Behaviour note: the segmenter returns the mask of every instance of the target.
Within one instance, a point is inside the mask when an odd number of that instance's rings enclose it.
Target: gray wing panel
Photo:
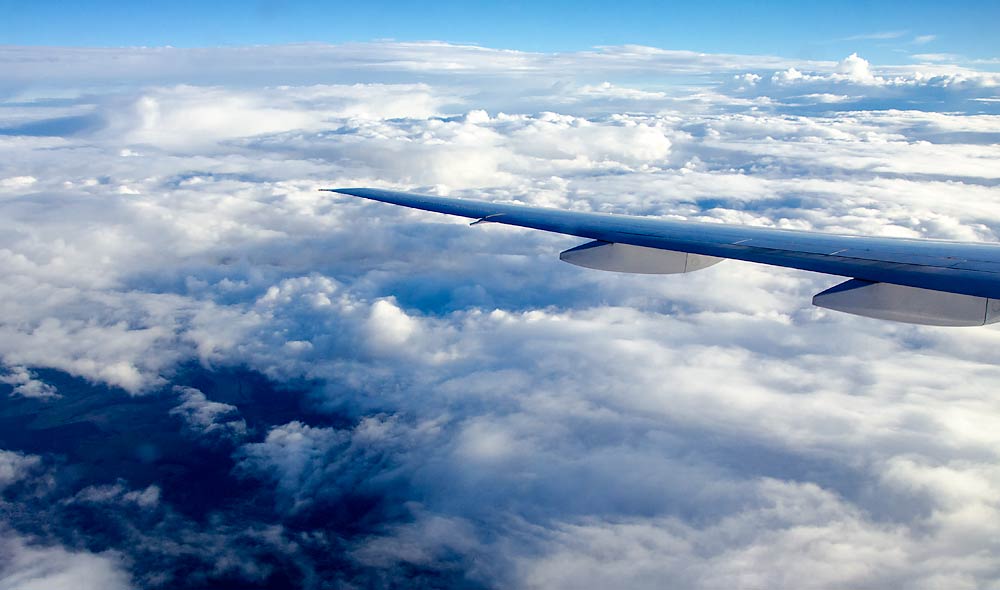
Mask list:
[[[366,188],[325,190],[413,208],[499,223],[537,229],[592,239],[735,259],[836,275],[962,294],[1000,299],[1000,244],[974,243],[840,235],[744,226],[670,220],[551,209],[464,199],[456,199]]]

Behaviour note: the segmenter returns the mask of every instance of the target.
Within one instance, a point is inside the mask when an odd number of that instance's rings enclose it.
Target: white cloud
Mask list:
[[[208,88],[183,85],[145,90],[140,96],[129,96],[103,103],[96,112],[106,125],[96,134],[110,142],[182,150],[203,150],[209,145],[228,140],[297,130],[330,128],[329,121],[360,120],[411,117],[424,118],[437,114],[442,103],[455,98],[436,94],[429,86],[421,84],[379,85],[318,85],[303,87],[282,86],[261,90],[239,92],[224,88]],[[302,101],[307,101],[311,108],[301,109]]]
[[[847,41],[860,40],[884,40],[897,39],[906,35],[907,31],[894,30],[896,31],[883,31],[872,33],[854,35],[849,37],[841,39]]]
[[[562,524],[555,530],[551,552],[539,558],[526,557],[521,560],[525,588],[602,588],[626,578],[634,588],[657,588],[666,578],[679,588],[707,588],[747,586],[775,588],[830,588],[846,586],[857,588],[912,587],[975,587],[968,573],[977,572],[984,577],[994,575],[997,566],[987,557],[967,559],[962,549],[949,547],[945,538],[930,552],[921,545],[926,542],[891,523],[874,522],[841,499],[811,485],[762,480],[757,489],[763,502],[737,515],[696,528],[674,519],[595,521]]]
[[[810,307],[810,296],[837,279],[734,262],[683,277],[639,277],[587,271],[561,264],[555,255],[578,240],[411,211],[315,191],[318,187],[372,185],[568,208],[853,233],[996,241],[1000,121],[981,100],[995,94],[996,75],[947,66],[876,66],[854,53],[838,64],[623,47],[554,56],[440,44],[385,44],[198,50],[75,50],[2,48],[12,90],[21,100],[36,76],[93,81],[50,118],[93,117],[94,125],[37,133],[22,126],[47,120],[43,104],[0,112],[0,255],[7,277],[0,287],[0,358],[20,396],[54,394],[31,370],[46,366],[139,395],[165,387],[183,363],[254,369],[277,381],[316,384],[309,399],[325,411],[349,414],[351,425],[280,423],[253,440],[239,401],[218,402],[209,389],[179,388],[169,402],[188,430],[239,440],[237,472],[247,484],[273,488],[279,513],[298,517],[358,493],[386,497],[410,518],[377,529],[349,549],[354,562],[369,567],[467,568],[471,580],[514,587],[653,587],[784,586],[806,579],[816,587],[975,586],[996,578],[995,547],[998,428],[996,330],[949,332],[841,316]],[[76,504],[168,510],[169,491],[159,483],[135,490],[119,482],[74,489]],[[14,542],[11,551],[123,585],[117,557]],[[21,480],[40,458],[0,452],[0,486]],[[701,89],[667,87],[659,73],[706,75]],[[219,569],[264,578],[264,568],[232,555]],[[118,75],[126,82],[112,93],[100,86]]]
[[[875,77],[872,72],[868,61],[858,56],[858,53],[853,53],[838,64],[837,73],[844,75],[849,81],[861,84],[871,83],[875,83]]]
[[[111,552],[97,554],[84,551],[75,551],[62,547],[36,544],[8,530],[0,536],[0,590],[111,590],[131,588],[130,579],[118,554]]]
[[[0,179],[0,190],[13,190],[22,189],[30,187],[36,183],[37,179],[31,176],[14,176],[12,177]]]
[[[28,477],[36,469],[41,465],[41,458],[34,455],[26,455],[24,453],[0,449],[0,491],[9,486]]]
[[[419,329],[419,324],[391,301],[383,299],[375,302],[372,307],[368,322],[368,328],[371,339],[376,346],[383,347],[404,346],[407,342]]]
[[[850,101],[851,97],[847,95],[843,95],[827,93],[815,93],[811,94],[803,95],[803,98],[809,99],[818,103],[838,103]]]
[[[11,394],[31,398],[51,399],[59,396],[55,387],[40,380],[36,379],[32,372],[22,366],[9,367],[7,374],[0,374],[0,382],[14,387]]]
[[[927,62],[956,62],[962,59],[960,55],[948,53],[921,53],[919,54],[914,54],[912,57],[917,60]]]
[[[996,73],[971,69],[946,63],[960,61],[958,56],[947,54],[916,54],[911,57],[921,63],[908,66],[874,66],[855,52],[829,69],[804,70],[795,66],[771,72],[760,72],[760,83],[747,84],[738,76],[728,85],[733,93],[749,97],[767,98],[800,108],[811,104],[801,99],[814,97],[817,109],[822,110],[829,101],[821,100],[827,96],[842,96],[854,103],[857,110],[868,108],[881,110],[889,106],[900,108],[914,108],[926,111],[957,111],[979,98],[992,95],[1000,80]]]
[[[161,490],[157,485],[150,485],[142,490],[129,490],[124,482],[119,481],[114,484],[88,486],[76,493],[72,498],[72,502],[97,503],[110,503],[133,504],[141,508],[148,509],[155,508],[159,503]]]
[[[814,73],[804,73],[793,67],[786,70],[776,72],[771,76],[771,81],[780,85],[786,85],[812,83],[849,83],[861,85],[879,85],[889,83],[886,79],[875,76],[871,70],[870,63],[856,53],[852,53],[837,64],[834,72],[830,74]]]
[[[42,48],[6,46],[0,53],[0,63],[7,74],[3,87],[19,92],[37,92],[24,87],[41,78],[72,89],[82,85],[136,83],[141,85],[186,83],[202,85],[221,84],[236,86],[294,85],[307,86],[328,79],[388,79],[415,82],[436,76],[481,83],[491,75],[511,75],[531,81],[561,79],[598,74],[616,74],[624,71],[654,73],[661,75],[728,72],[746,68],[780,68],[795,63],[818,67],[830,66],[829,62],[814,62],[769,56],[713,54],[633,45],[600,47],[590,50],[549,54],[435,42],[385,42],[334,45],[316,44],[220,48]]]
[[[349,434],[328,428],[314,428],[295,421],[271,430],[263,442],[245,445],[242,450],[244,457],[241,467],[247,474],[273,478],[278,490],[289,504],[288,510],[294,512],[306,508],[318,499],[316,493],[324,472],[333,469],[326,466],[328,459],[332,459],[331,450],[344,448],[350,442]],[[337,494],[340,490],[331,488],[330,493]],[[339,461],[346,461],[342,456]]]
[[[445,560],[456,553],[465,555],[485,550],[476,537],[475,531],[470,523],[461,519],[422,514],[418,510],[417,517],[413,523],[394,527],[390,534],[371,538],[353,552],[353,557],[364,565],[385,569],[391,568],[401,563],[414,566],[432,568],[448,568],[454,566]]]
[[[238,407],[232,405],[208,400],[204,393],[194,388],[188,387],[173,388],[183,402],[170,410],[170,415],[178,415],[182,417],[188,427],[199,434],[217,436],[224,438],[240,438],[247,434],[247,426],[245,420],[239,417]]]

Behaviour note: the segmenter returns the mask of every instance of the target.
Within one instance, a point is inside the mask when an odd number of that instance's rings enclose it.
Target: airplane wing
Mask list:
[[[581,237],[591,241],[561,253],[560,259],[585,267],[622,272],[665,274],[688,272],[708,267],[726,258],[849,277],[847,281],[813,296],[814,305],[869,317],[922,324],[952,326],[979,326],[1000,321],[1000,244],[899,238],[857,236],[561,210],[465,199],[447,198],[368,188],[321,189],[413,208],[476,219],[473,224],[487,222],[525,227]]]

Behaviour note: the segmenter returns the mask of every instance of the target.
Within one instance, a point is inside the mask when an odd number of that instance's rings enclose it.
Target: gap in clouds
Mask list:
[[[73,548],[77,555],[116,556],[114,561],[129,564],[135,584],[178,587],[265,587],[310,585],[316,577],[365,584],[362,571],[342,557],[334,559],[343,544],[370,531],[370,527],[404,517],[405,513],[386,504],[376,491],[341,495],[289,514],[282,511],[282,500],[267,485],[258,485],[253,472],[240,472],[241,458],[234,451],[240,444],[263,440],[269,430],[285,423],[308,429],[352,429],[350,418],[312,409],[306,391],[275,385],[259,374],[243,369],[212,371],[185,366],[173,380],[186,385],[183,391],[168,389],[137,398],[86,383],[56,371],[38,371],[36,376],[61,391],[59,401],[23,399],[3,403],[0,444],[32,459],[30,471],[7,483],[0,509],[6,527],[13,527],[23,535],[7,556],[26,557],[54,543]],[[227,406],[245,425],[244,429],[213,430],[220,406]],[[192,419],[200,409],[202,420]]]

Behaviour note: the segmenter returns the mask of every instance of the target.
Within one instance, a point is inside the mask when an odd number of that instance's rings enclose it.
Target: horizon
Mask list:
[[[99,0],[71,6],[46,2],[24,3],[5,0],[0,5],[7,19],[0,26],[0,41],[6,45],[98,47],[170,46],[179,47],[208,47],[287,44],[309,42],[337,44],[389,40],[406,42],[435,41],[545,53],[582,51],[611,45],[638,45],[712,53],[765,54],[807,60],[835,60],[856,51],[884,64],[895,58],[906,63],[920,62],[920,55],[946,56],[957,64],[991,59],[995,67],[999,46],[991,23],[1000,20],[1000,8],[993,2],[965,2],[947,7],[934,2],[851,2],[839,5],[837,15],[820,3],[775,2],[751,6],[733,0],[705,5],[685,3],[666,8],[650,0],[627,0],[608,10],[601,2],[479,3],[471,5],[450,0],[420,6],[394,1],[352,5],[349,10],[314,0],[242,2],[156,2],[125,6],[113,0]],[[954,18],[956,11],[976,18]]]

